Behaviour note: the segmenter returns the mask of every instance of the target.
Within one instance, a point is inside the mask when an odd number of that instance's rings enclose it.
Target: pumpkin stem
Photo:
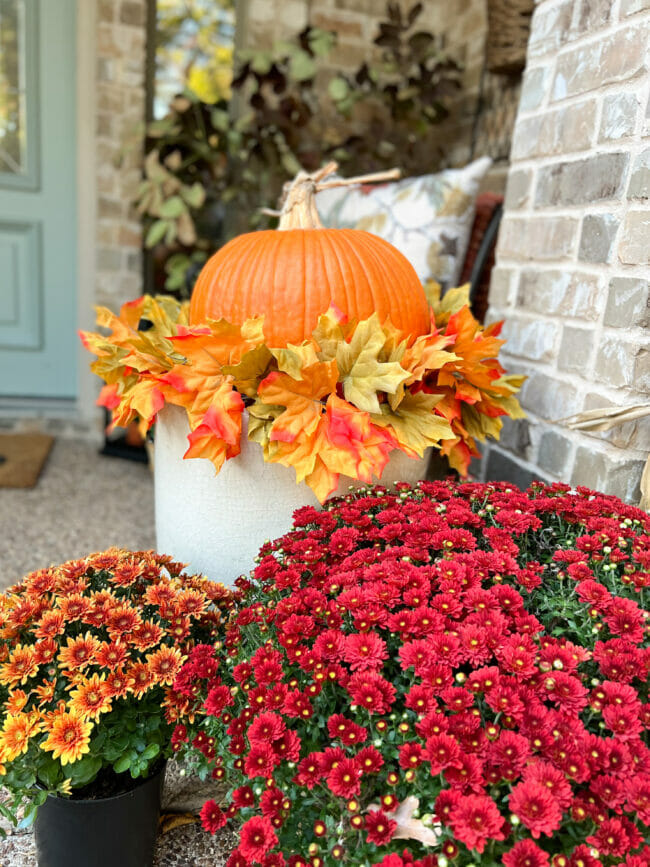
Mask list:
[[[396,179],[400,177],[400,169],[394,169],[346,179],[324,180],[338,169],[338,163],[331,162],[312,174],[302,171],[298,173],[294,180],[285,186],[284,200],[280,214],[278,230],[324,228],[317,211],[315,199],[315,195],[318,191],[331,188]]]

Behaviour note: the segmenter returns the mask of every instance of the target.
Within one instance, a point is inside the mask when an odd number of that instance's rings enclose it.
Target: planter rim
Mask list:
[[[166,771],[166,759],[162,767],[155,773],[145,778],[137,780],[135,785],[126,791],[106,797],[100,798],[89,798],[79,799],[68,797],[64,797],[54,794],[48,794],[48,800],[61,803],[81,805],[88,805],[106,803],[110,801],[114,801],[130,795],[136,790],[159,777]]]

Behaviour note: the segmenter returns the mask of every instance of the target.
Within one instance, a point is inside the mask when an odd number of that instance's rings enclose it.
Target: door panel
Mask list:
[[[76,300],[77,223],[76,202],[76,0],[0,0],[0,396],[25,397],[72,398],[76,397]]]

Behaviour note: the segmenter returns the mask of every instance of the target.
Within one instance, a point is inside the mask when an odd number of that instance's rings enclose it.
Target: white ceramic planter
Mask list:
[[[293,511],[305,505],[319,506],[318,500],[306,484],[296,484],[294,471],[281,465],[264,463],[261,446],[248,440],[243,431],[241,455],[227,461],[217,475],[208,459],[182,459],[188,445],[189,426],[184,409],[167,405],[158,415],[155,436],[155,502],[157,550],[188,564],[189,572],[206,574],[209,578],[231,585],[239,575],[248,573],[254,566],[254,558],[265,540],[281,536],[291,528]],[[413,460],[397,450],[392,455],[380,481],[387,485],[399,480],[413,483],[425,477],[428,458]],[[347,493],[350,484],[361,484],[343,476],[336,494]]]

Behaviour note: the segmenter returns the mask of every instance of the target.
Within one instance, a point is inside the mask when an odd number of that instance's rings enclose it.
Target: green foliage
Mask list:
[[[339,160],[345,174],[360,174],[399,165],[406,176],[434,170],[442,152],[436,126],[448,115],[448,102],[459,86],[460,66],[443,52],[439,38],[415,27],[423,5],[418,3],[404,14],[396,3],[388,3],[385,21],[380,23],[372,61],[363,62],[353,74],[345,75],[327,68],[328,58],[336,44],[336,33],[307,27],[292,40],[276,44],[271,51],[242,51],[232,85],[234,100],[207,104],[189,90],[172,101],[168,116],[149,125],[145,178],[137,193],[137,207],[147,226],[146,247],[163,249],[160,261],[178,253],[186,256],[166,266],[166,288],[186,297],[193,254],[209,255],[230,237],[268,222],[259,209],[276,205],[284,183],[303,168],[311,172],[330,159]]]

